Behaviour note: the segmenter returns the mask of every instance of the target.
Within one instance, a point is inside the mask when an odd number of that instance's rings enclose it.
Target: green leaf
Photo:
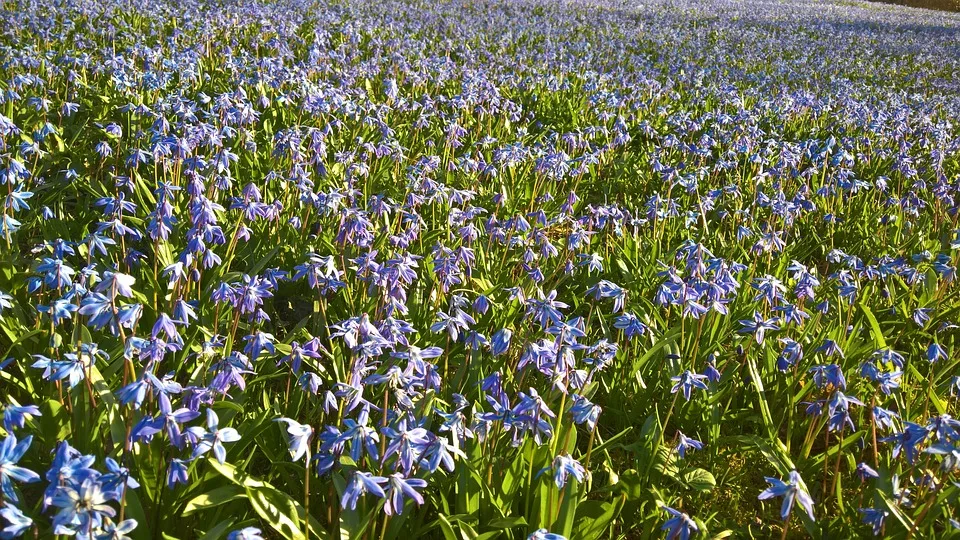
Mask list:
[[[295,525],[293,529],[298,536],[284,536],[288,538],[303,538],[303,532],[301,528],[303,518],[306,514],[302,506],[288,495],[278,490],[270,484],[245,473],[229,463],[221,464],[212,458],[208,458],[207,463],[219,473],[235,484],[246,488],[249,497],[250,491],[263,491],[258,496],[260,497],[256,503],[250,498],[251,505],[257,513],[263,515],[261,511],[268,511],[272,516],[274,512],[283,511],[286,518],[293,521]],[[324,529],[311,515],[309,519],[311,532],[317,532]],[[275,524],[270,523],[271,527],[284,534],[277,526],[286,528],[287,519],[283,519]]]
[[[486,524],[489,527],[500,529],[506,529],[522,527],[527,527],[528,523],[523,516],[511,516],[509,517],[502,517],[489,520]]]
[[[628,469],[619,475],[619,486],[621,490],[626,496],[628,500],[638,500],[642,495],[642,484],[639,473],[634,469]]]
[[[482,485],[483,481],[477,472],[466,463],[462,461],[458,465],[456,511],[460,514],[472,514],[480,510],[480,499],[482,492]]]
[[[716,485],[716,480],[712,473],[700,468],[698,468],[683,474],[683,482],[692,489],[702,492],[710,492]]]
[[[568,538],[571,536],[575,520],[577,509],[580,501],[578,486],[575,481],[569,481],[564,488],[562,496],[563,497],[556,520],[554,523],[554,528],[559,531],[563,536]]]
[[[218,488],[193,498],[186,505],[181,515],[188,516],[194,513],[221,505],[241,498],[245,495],[246,490],[239,486],[233,484]]]
[[[875,342],[876,348],[881,349],[888,348],[882,332],[876,318],[870,309],[866,305],[864,302],[860,302],[859,306],[871,328],[871,333]]]
[[[300,521],[295,503],[285,494],[275,489],[269,488],[247,488],[246,492],[252,507],[269,526],[286,538],[292,540],[305,540],[304,532],[300,527]]]
[[[899,506],[887,496],[887,494],[877,489],[876,493],[885,507],[896,519],[903,527],[907,531],[911,530],[913,526],[913,521],[902,512],[900,510]],[[888,526],[887,532],[889,535],[890,531]]]
[[[571,536],[571,540],[593,540],[602,537],[604,532],[620,511],[620,502],[605,502],[593,500],[587,500],[580,504],[577,513],[574,530]]]
[[[747,363],[752,385],[756,394],[761,416],[765,427],[767,431],[768,438],[772,441],[776,439],[776,428],[766,400],[764,394],[764,390],[761,377],[753,358],[748,358]]]
[[[438,519],[439,526],[444,536],[445,540],[459,540],[453,529],[451,524],[443,514],[439,514]]]
[[[207,531],[199,540],[217,540],[224,537],[228,530],[236,520],[229,518],[222,521]]]
[[[479,535],[471,526],[466,523],[461,521],[458,524],[463,540],[476,540]]]

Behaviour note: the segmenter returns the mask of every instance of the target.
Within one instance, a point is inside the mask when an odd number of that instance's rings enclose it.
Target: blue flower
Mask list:
[[[81,485],[86,479],[95,479],[101,476],[99,472],[91,468],[96,458],[91,455],[83,455],[78,451],[70,446],[68,442],[63,441],[58,444],[51,467],[45,472],[45,477],[49,484],[44,493],[44,509],[50,505],[60,486],[64,484]]]
[[[832,386],[841,390],[846,389],[846,381],[842,369],[836,364],[831,364],[827,365],[818,365],[809,369],[808,372],[813,374],[813,381],[818,388],[823,389]]]
[[[207,409],[207,427],[208,431],[204,432],[202,428],[194,427],[187,429],[195,435],[199,435],[199,441],[194,449],[191,460],[212,450],[217,461],[222,464],[226,461],[226,451],[222,443],[231,443],[240,440],[240,436],[236,429],[228,427],[220,429],[218,426],[218,417],[212,409]]]
[[[862,462],[857,465],[856,472],[857,476],[864,482],[868,479],[872,479],[879,478],[879,473],[865,463]]]
[[[586,424],[591,430],[595,429],[599,415],[602,410],[601,407],[592,403],[585,397],[574,394],[572,396],[574,402],[569,411],[575,424]]]
[[[558,455],[554,460],[552,466],[555,485],[560,489],[563,489],[571,475],[575,478],[578,483],[582,483],[584,479],[586,472],[584,468],[579,462],[568,455]]]
[[[3,409],[3,426],[7,432],[11,432],[15,429],[24,427],[27,417],[41,416],[40,409],[34,405],[21,406],[10,404]]]
[[[870,508],[862,508],[858,510],[862,515],[862,519],[863,523],[871,526],[874,535],[877,536],[881,534],[883,530],[885,519],[889,516],[889,512],[887,511]]]
[[[693,535],[697,533],[699,529],[695,522],[686,514],[667,506],[662,506],[661,509],[665,510],[671,517],[661,526],[661,530],[667,531],[666,538],[670,540],[676,539],[681,540],[687,540]]]
[[[387,515],[402,514],[405,498],[409,498],[415,501],[416,505],[422,505],[424,500],[421,494],[415,490],[426,488],[427,484],[425,480],[417,478],[405,478],[400,472],[392,474],[389,478],[388,488],[386,492],[386,501],[384,507],[384,511]]]
[[[743,327],[737,331],[743,334],[753,334],[758,344],[762,344],[764,340],[766,331],[777,331],[781,328],[777,325],[778,319],[764,319],[758,311],[754,311],[753,320],[739,320],[738,322]]]
[[[930,319],[930,315],[929,315],[932,310],[931,308],[919,308],[913,311],[912,317],[913,321],[920,327],[924,327]]]
[[[15,506],[7,502],[0,511],[0,517],[2,517],[8,522],[7,526],[0,530],[0,537],[5,540],[19,537],[25,533],[33,524],[32,519],[25,515]]]
[[[409,475],[419,458],[431,441],[429,434],[426,429],[419,427],[408,429],[404,427],[395,428],[386,425],[381,432],[391,441],[384,450],[383,463],[391,456],[397,455],[396,465]]]
[[[845,425],[849,426],[851,430],[855,429],[852,419],[849,413],[850,406],[855,404],[863,407],[863,403],[856,399],[845,395],[839,391],[835,391],[828,403],[829,420],[828,425],[830,431],[835,431],[842,430]]]
[[[288,442],[288,449],[294,462],[299,461],[301,458],[309,453],[310,440],[313,434],[313,429],[310,425],[302,424],[288,418],[280,418],[274,421],[282,422],[287,424]]]
[[[929,346],[926,352],[927,359],[931,364],[936,362],[941,359],[944,360],[948,359],[948,354],[945,348],[940,345],[939,343],[933,342]]]
[[[625,338],[630,339],[636,336],[643,336],[648,332],[648,328],[634,313],[626,312],[614,318],[614,327],[623,331]]]
[[[796,470],[790,472],[787,483],[779,479],[770,477],[765,477],[766,481],[772,485],[758,495],[758,500],[764,500],[776,497],[784,497],[780,514],[782,519],[786,520],[791,513],[795,501],[799,503],[801,507],[805,509],[811,520],[815,519],[813,511],[813,501],[803,484],[803,482]]]
[[[349,443],[351,460],[352,458],[355,463],[359,463],[364,449],[366,449],[368,455],[376,462],[379,458],[377,444],[379,441],[379,436],[376,430],[366,425],[367,420],[366,415],[361,415],[362,423],[349,418],[343,420],[346,428],[338,440],[343,443]]]
[[[709,390],[703,381],[708,378],[704,375],[697,374],[687,370],[677,376],[672,377],[671,380],[675,383],[670,392],[675,393],[682,389],[683,394],[686,400],[690,400],[693,389]]]
[[[105,491],[101,483],[92,478],[88,478],[78,485],[63,485],[58,488],[52,500],[52,505],[61,509],[53,519],[54,534],[65,534],[70,535],[100,528],[105,517],[113,517],[116,513],[115,509],[110,506],[109,501],[118,499],[116,492]]]
[[[246,527],[242,529],[233,531],[228,534],[227,540],[263,540],[262,532],[260,529],[253,527]]]
[[[37,310],[48,315],[55,326],[59,325],[61,321],[71,319],[72,313],[78,310],[78,306],[74,303],[68,300],[63,298],[52,301],[50,305],[38,305]]]
[[[119,295],[129,298],[133,297],[133,291],[132,287],[136,281],[134,277],[123,273],[109,271],[105,271],[101,282],[95,287],[95,291],[101,293],[105,293],[107,297],[113,300]]]
[[[889,430],[895,428],[894,419],[898,419],[899,415],[895,412],[876,405],[873,409],[873,415],[874,421],[877,425],[877,428]]]
[[[548,532],[547,529],[542,528],[535,531],[528,536],[526,540],[568,540],[562,535]]]
[[[503,328],[495,333],[492,337],[491,346],[491,351],[494,356],[498,356],[506,352],[510,344],[513,332],[507,328]]]
[[[375,476],[370,473],[361,471],[355,471],[343,493],[341,500],[341,505],[343,509],[355,510],[357,502],[360,496],[364,494],[369,493],[379,498],[385,498],[386,494],[381,485],[388,483],[388,479],[380,476]]]
[[[1,316],[4,310],[9,309],[13,307],[13,302],[12,304],[13,297],[6,293],[0,290],[0,314]]]
[[[685,458],[685,454],[688,449],[698,450],[703,448],[703,443],[697,440],[687,437],[682,432],[678,432],[678,440],[676,450],[680,458]]]
[[[111,457],[106,457],[105,462],[108,472],[99,478],[104,490],[117,493],[118,497],[122,497],[125,489],[128,487],[132,489],[138,489],[140,485],[130,474],[130,470],[120,465]]]
[[[10,432],[8,436],[0,445],[0,489],[5,497],[14,502],[19,502],[13,482],[26,483],[32,483],[40,480],[40,476],[36,473],[17,464],[24,455],[32,443],[32,436],[27,437],[19,443],[14,433]]]
[[[173,458],[169,464],[167,476],[167,485],[169,489],[173,489],[177,483],[188,484],[189,480],[187,462],[176,458]]]
[[[138,524],[136,520],[132,519],[127,519],[119,523],[114,523],[108,518],[104,518],[105,523],[100,534],[95,535],[95,540],[133,540],[127,534],[135,530]]]
[[[960,449],[951,444],[943,442],[939,442],[929,446],[925,451],[927,453],[940,455],[944,456],[941,468],[945,471],[949,472],[957,468],[960,463]]]
[[[918,446],[924,442],[929,434],[928,430],[924,427],[911,422],[906,422],[905,430],[883,438],[879,442],[890,442],[894,443],[894,448],[892,454],[895,459],[903,451],[909,463],[914,464],[918,455]]]

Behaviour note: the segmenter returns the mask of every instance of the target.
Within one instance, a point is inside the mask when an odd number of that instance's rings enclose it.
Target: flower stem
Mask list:
[[[309,540],[310,534],[310,528],[309,524],[310,516],[309,512],[310,504],[310,473],[311,453],[308,446],[306,456],[304,479],[304,528],[306,540]]]

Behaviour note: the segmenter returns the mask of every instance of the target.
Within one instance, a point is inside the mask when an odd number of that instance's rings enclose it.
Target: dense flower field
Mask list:
[[[960,288],[956,281],[960,241],[960,16],[857,2],[807,0],[699,1],[395,1],[6,0],[0,14],[0,194],[4,199],[0,245],[0,538],[364,538],[522,539],[960,536],[960,420],[955,419],[960,391]]]

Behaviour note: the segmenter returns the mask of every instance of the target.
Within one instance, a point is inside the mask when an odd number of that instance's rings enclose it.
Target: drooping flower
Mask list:
[[[579,462],[567,454],[557,455],[552,464],[554,481],[558,489],[563,489],[567,482],[571,475],[578,483],[582,483],[585,477],[586,472],[583,466]]]
[[[275,421],[286,423],[287,427],[286,429],[288,436],[288,449],[294,462],[298,461],[303,457],[308,454],[310,443],[313,433],[313,428],[309,425],[305,424],[301,424],[289,418],[280,418]]]

